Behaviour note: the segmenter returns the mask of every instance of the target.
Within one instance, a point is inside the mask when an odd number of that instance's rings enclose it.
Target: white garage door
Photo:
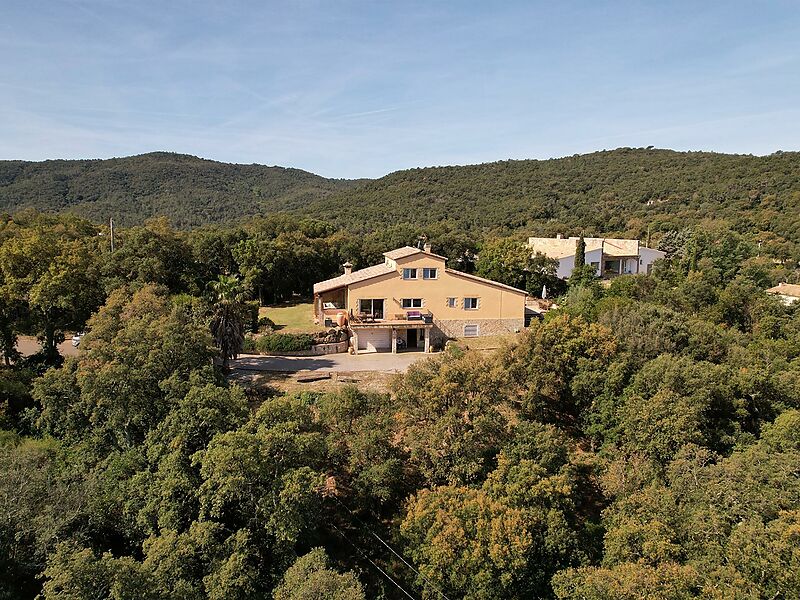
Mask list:
[[[391,330],[387,329],[377,329],[372,331],[358,331],[358,346],[359,350],[371,351],[382,350],[391,350]]]

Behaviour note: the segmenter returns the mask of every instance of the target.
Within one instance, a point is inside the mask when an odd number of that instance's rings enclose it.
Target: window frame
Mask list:
[[[457,308],[458,306],[458,301],[457,297],[450,297],[446,298],[446,306],[449,308]]]
[[[476,323],[468,323],[464,324],[462,332],[464,338],[480,337],[480,325]],[[467,328],[474,328],[474,335],[467,335]]]
[[[464,310],[478,310],[480,307],[480,297],[464,297],[463,302],[463,306]],[[474,306],[467,306],[467,300],[474,300]]]
[[[438,279],[438,268],[434,267],[425,267],[421,270],[423,271],[423,275],[422,280],[434,280]],[[431,277],[426,275],[426,273],[430,273],[432,271],[434,275]]]
[[[418,268],[403,268],[402,276],[403,280],[418,280]],[[409,275],[413,272],[413,276],[407,276],[407,272]]]
[[[382,298],[359,298],[358,303],[359,313],[367,314],[377,319],[383,319],[385,314],[386,303],[386,299]],[[375,303],[380,301],[380,311],[379,316],[376,316],[375,309]],[[369,302],[370,304],[370,310],[364,312],[362,303]]]
[[[404,310],[415,309],[423,308],[424,304],[424,298],[401,298],[401,306]],[[414,305],[415,300],[419,302],[419,305]],[[409,306],[404,305],[407,301],[410,303]]]

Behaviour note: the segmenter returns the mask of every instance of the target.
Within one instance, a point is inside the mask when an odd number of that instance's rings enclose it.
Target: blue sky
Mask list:
[[[512,158],[547,158],[625,146],[653,146],[679,149],[761,154],[800,149],[800,2],[654,2],[507,2],[323,1],[261,2],[161,0],[2,0],[0,14],[0,158],[38,160],[49,158],[102,158],[162,150],[189,153],[221,161],[289,165],[332,177],[374,177],[406,167],[484,162]]]

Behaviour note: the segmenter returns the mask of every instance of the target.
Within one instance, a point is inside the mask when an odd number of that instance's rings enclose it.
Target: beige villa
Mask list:
[[[366,351],[396,351],[400,349],[422,349],[429,351],[432,343],[439,343],[448,338],[474,337],[519,331],[524,327],[526,292],[497,282],[447,268],[446,258],[431,252],[430,245],[421,249],[407,246],[385,253],[383,263],[354,271],[349,263],[344,265],[344,275],[314,284],[314,309],[317,322],[330,326],[345,323],[352,335],[353,347],[356,353]]]

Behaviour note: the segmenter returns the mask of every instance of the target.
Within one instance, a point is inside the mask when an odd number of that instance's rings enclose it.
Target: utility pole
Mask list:
[[[110,242],[111,252],[114,252],[115,248],[114,233],[114,225],[113,218],[110,218],[109,222],[110,230]]]

